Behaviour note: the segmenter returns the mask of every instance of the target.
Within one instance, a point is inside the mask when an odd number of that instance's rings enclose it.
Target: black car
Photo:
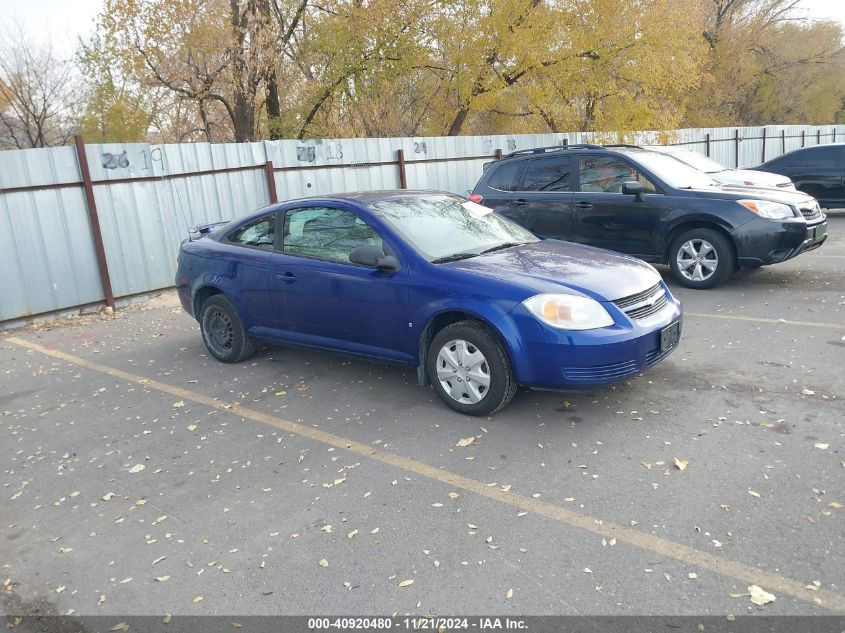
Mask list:
[[[845,207],[845,142],[803,148],[782,155],[766,162],[755,169],[787,176],[794,182],[796,188],[816,198],[822,207],[827,208]]]
[[[781,262],[818,247],[827,239],[827,222],[816,200],[803,193],[720,185],[704,174],[667,155],[633,146],[568,145],[518,151],[488,165],[470,198],[525,226],[539,236],[561,239],[626,253],[654,263],[668,263],[675,278],[687,288],[707,289],[725,281],[736,268],[748,269]]]

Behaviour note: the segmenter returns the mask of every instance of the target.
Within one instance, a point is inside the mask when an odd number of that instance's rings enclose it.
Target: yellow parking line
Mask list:
[[[841,323],[837,324],[833,323],[805,321],[800,321],[741,316],[733,315],[726,315],[715,313],[701,313],[685,311],[684,317],[707,318],[752,322],[782,325],[789,325],[841,329],[845,329],[845,323]]]
[[[644,532],[568,509],[530,497],[488,486],[482,482],[417,461],[330,433],[251,409],[230,404],[202,394],[147,378],[94,362],[15,337],[9,337],[8,342],[84,368],[99,372],[169,394],[175,397],[245,418],[331,446],[345,450],[388,465],[506,505],[605,537],[611,538],[657,554],[675,559],[683,563],[737,579],[743,583],[760,585],[770,591],[822,606],[830,610],[845,613],[845,596],[823,589],[808,589],[805,583],[768,571],[699,550]]]

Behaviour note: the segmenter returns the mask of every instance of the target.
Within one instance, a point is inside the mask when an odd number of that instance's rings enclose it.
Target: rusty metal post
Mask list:
[[[705,137],[706,149],[706,156],[710,158],[711,152],[711,145],[710,133],[708,132]]]
[[[817,128],[817,145],[821,144],[821,139],[820,128]]]
[[[805,145],[805,130],[802,130],[801,135],[801,147],[803,148]]]
[[[764,125],[763,129],[762,142],[762,154],[761,163],[764,163],[766,160],[766,128]]]
[[[400,187],[402,189],[407,189],[406,165],[405,161],[404,150],[399,148],[397,151],[397,159],[399,171]]]
[[[495,158],[497,161],[502,159],[503,153],[501,148],[499,148],[495,150]]]
[[[781,130],[781,147],[782,145],[781,152],[782,154],[786,152],[785,141],[785,130]]]
[[[739,129],[735,129],[735,167],[739,169],[739,164],[740,142]]]
[[[265,164],[265,170],[269,199],[271,204],[275,204],[278,203],[278,198],[275,179],[274,167],[272,161],[267,160]]]
[[[92,182],[83,137],[75,134],[74,139],[85,194],[86,202],[95,248],[97,261],[106,305],[114,310],[115,304],[110,278],[99,219],[95,201]]]

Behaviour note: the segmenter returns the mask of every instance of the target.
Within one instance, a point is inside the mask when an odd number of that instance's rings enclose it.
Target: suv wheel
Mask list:
[[[696,289],[709,289],[726,281],[735,268],[735,257],[732,247],[727,238],[716,230],[700,228],[687,231],[678,236],[672,243],[669,254],[669,263],[673,278],[686,287]]]
[[[517,388],[506,352],[498,338],[484,325],[475,321],[462,321],[445,327],[433,339],[427,353],[427,362],[430,381],[438,395],[448,406],[463,414],[477,416],[489,415],[507,405],[513,397]]]

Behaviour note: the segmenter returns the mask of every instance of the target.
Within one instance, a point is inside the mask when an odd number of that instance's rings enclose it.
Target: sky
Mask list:
[[[20,22],[27,31],[37,36],[51,37],[56,48],[62,54],[71,55],[78,37],[84,36],[93,30],[94,21],[103,4],[103,0],[0,0],[0,13],[4,18],[3,22]],[[831,19],[841,22],[845,29],[845,0],[801,0],[802,14],[811,19]],[[675,0],[682,3],[686,0]]]

